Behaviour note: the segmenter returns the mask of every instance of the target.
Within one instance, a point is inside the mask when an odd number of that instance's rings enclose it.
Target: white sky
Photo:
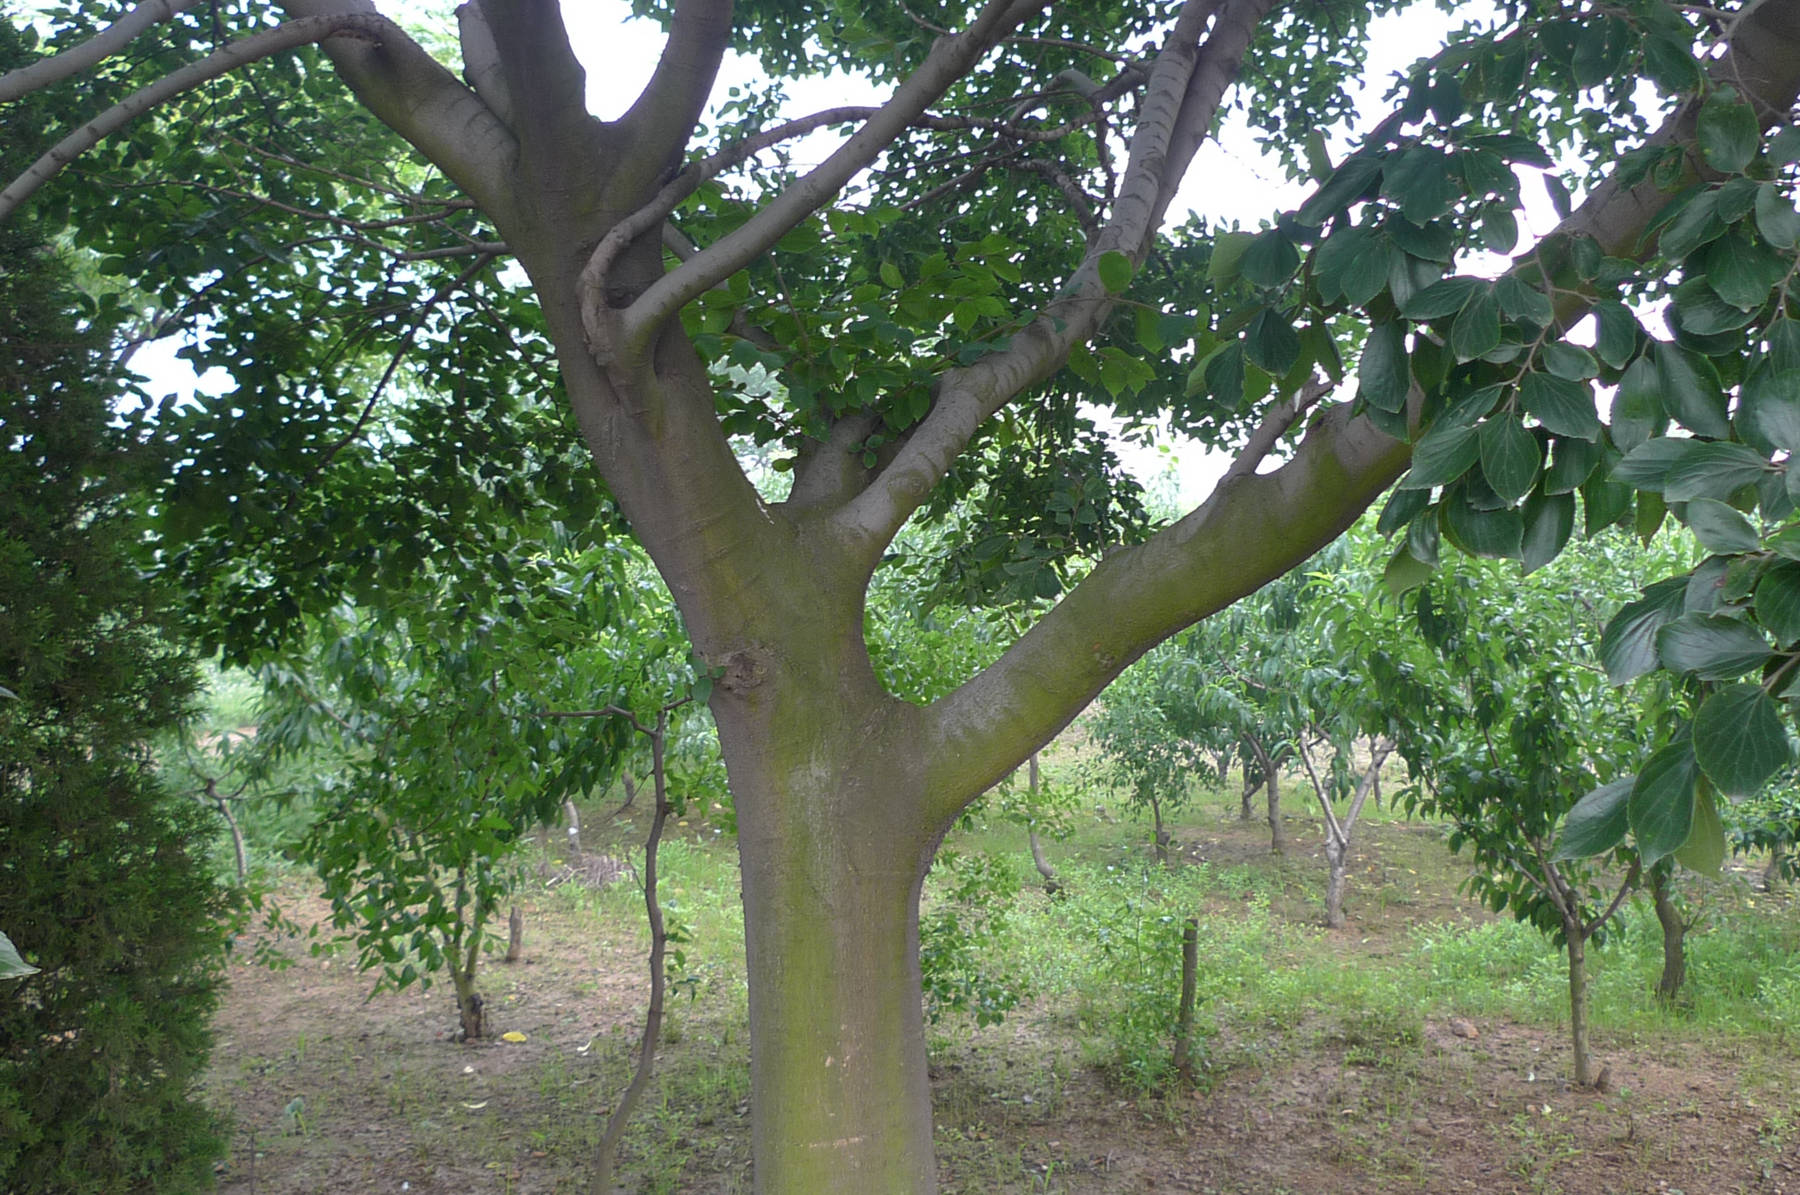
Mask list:
[[[1205,144],[1190,169],[1169,218],[1177,224],[1195,210],[1214,221],[1235,221],[1252,230],[1279,212],[1299,206],[1309,188],[1287,181],[1279,165],[1262,154],[1240,113],[1223,128],[1219,141]],[[588,71],[590,109],[605,119],[622,114],[650,77],[662,46],[662,33],[651,21],[630,19],[627,4],[605,1],[566,3],[564,13],[575,49]],[[1358,98],[1360,132],[1388,114],[1382,99],[1394,75],[1439,48],[1446,33],[1459,22],[1424,0],[1376,21],[1369,40],[1371,57]],[[1185,509],[1202,500],[1229,460],[1192,444],[1169,440],[1159,448],[1120,444],[1127,464],[1148,482],[1178,462],[1179,498]],[[798,115],[837,105],[881,102],[885,94],[859,78],[840,76],[789,81],[790,114]],[[133,365],[152,379],[153,390],[178,393],[225,388],[228,379],[203,378],[198,386],[185,364],[174,357],[175,343],[146,346]],[[731,86],[753,83],[760,75],[753,61],[729,54],[714,93],[722,100]],[[1520,243],[1527,244],[1555,221],[1546,201],[1525,211]],[[835,135],[821,132],[793,147],[796,163],[820,160],[836,143]],[[1334,158],[1341,157],[1348,144],[1342,139],[1329,147]],[[1540,189],[1526,186],[1528,199]],[[421,13],[414,20],[433,20]]]

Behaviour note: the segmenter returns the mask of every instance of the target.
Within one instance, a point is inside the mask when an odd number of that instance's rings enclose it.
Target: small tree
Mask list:
[[[1451,849],[1470,854],[1475,865],[1467,884],[1489,907],[1535,925],[1567,950],[1573,1078],[1584,1087],[1596,1079],[1588,1045],[1586,954],[1639,879],[1640,866],[1630,850],[1612,855],[1612,872],[1570,854],[1567,834],[1557,850],[1558,829],[1580,800],[1640,748],[1638,710],[1592,665],[1588,609],[1594,600],[1566,559],[1553,575],[1520,584],[1485,562],[1460,561],[1410,600],[1418,638],[1396,636],[1392,648],[1370,658],[1370,688],[1386,702],[1399,747],[1417,781],[1407,795],[1408,804],[1449,820]],[[1608,790],[1631,786],[1628,779],[1611,781]]]

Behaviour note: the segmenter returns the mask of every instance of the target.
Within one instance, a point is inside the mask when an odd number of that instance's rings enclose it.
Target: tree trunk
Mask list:
[[[1278,774],[1279,766],[1272,761],[1268,761],[1264,775],[1267,798],[1267,815],[1271,839],[1271,853],[1282,854],[1285,850],[1285,840],[1280,813],[1280,798]]]
[[[1586,1088],[1593,1085],[1593,1075],[1588,1043],[1585,938],[1579,923],[1564,917],[1564,929],[1566,940],[1571,1021],[1570,1026],[1575,1085]]]
[[[928,761],[916,750],[916,709],[878,694],[864,655],[835,684],[722,679],[712,702],[737,806],[749,996],[755,1189],[764,1193],[881,1191],[907,1195],[937,1190],[918,953],[918,897],[931,858],[952,817],[931,821],[919,774]],[[992,782],[972,784],[969,797]]]
[[[474,988],[474,969],[452,964],[451,975],[457,1006],[462,1037],[463,1041],[477,1041],[484,1037],[483,999]]]
[[[1044,853],[1039,835],[1034,825],[1028,827],[1028,840],[1035,867],[1044,884],[1044,889],[1047,895],[1056,895],[1061,889],[1060,879],[1054,868],[1048,861]]]
[[[1785,843],[1777,842],[1770,847],[1769,859],[1762,876],[1762,886],[1765,891],[1774,892],[1783,884],[1785,878],[1787,849]]]
[[[509,916],[509,938],[508,947],[503,961],[508,964],[514,964],[522,960],[523,946],[523,911],[516,905],[511,908]]]
[[[1344,927],[1343,899],[1348,863],[1350,854],[1348,844],[1328,837],[1325,847],[1328,864],[1328,879],[1325,897],[1325,923],[1328,928],[1337,929]]]
[[[1043,881],[1046,895],[1055,895],[1061,888],[1059,877],[1045,857],[1034,817],[1027,825],[1029,846],[1035,868]],[[1034,752],[1028,762],[1028,791],[1030,795],[1030,806],[1035,811],[1041,778],[1038,754]]]
[[[1153,815],[1155,851],[1158,863],[1166,866],[1169,861],[1169,851],[1170,837],[1164,826],[1159,799],[1152,795],[1149,800]]]
[[[1262,786],[1262,771],[1260,757],[1248,752],[1241,754],[1242,764],[1240,821],[1251,822],[1253,815],[1253,798]]]
[[[1182,940],[1182,982],[1177,1024],[1175,1051],[1175,1062],[1177,1071],[1184,1083],[1191,1087],[1197,1082],[1192,1054],[1192,1036],[1197,990],[1197,919],[1190,917],[1185,922]]]
[[[579,861],[583,854],[580,833],[580,817],[573,800],[565,800],[562,805],[566,823],[567,846],[572,860]]]
[[[1652,872],[1652,891],[1654,907],[1663,934],[1663,968],[1656,990],[1657,999],[1664,1004],[1674,1003],[1685,981],[1685,934],[1689,926],[1674,902],[1670,888],[1670,877],[1659,867]]]

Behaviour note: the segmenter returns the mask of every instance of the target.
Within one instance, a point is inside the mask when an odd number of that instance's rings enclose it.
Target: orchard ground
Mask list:
[[[1164,870],[1152,862],[1148,827],[1115,805],[1083,812],[1069,841],[1049,845],[1067,888],[1053,899],[1037,888],[1022,828],[975,817],[945,845],[1019,885],[1001,922],[978,941],[982,975],[1026,984],[1025,999],[994,1027],[949,1011],[931,1028],[939,1168],[946,1192],[1334,1192],[1800,1192],[1800,921],[1792,896],[1760,892],[1753,869],[1689,886],[1702,923],[1689,940],[1689,989],[1680,1008],[1660,1009],[1651,997],[1661,945],[1647,903],[1629,906],[1625,930],[1597,954],[1593,991],[1596,1052],[1609,1069],[1604,1091],[1567,1083],[1566,984],[1561,955],[1534,931],[1488,914],[1457,891],[1467,868],[1446,851],[1441,827],[1380,809],[1358,830],[1345,931],[1319,929],[1325,873],[1321,824],[1288,788],[1288,854],[1271,856],[1264,824],[1238,821],[1236,792],[1201,794],[1174,823],[1181,861]],[[481,973],[491,1041],[459,1045],[449,986],[373,996],[347,945],[314,954],[299,940],[273,942],[294,964],[273,972],[237,952],[207,1092],[236,1122],[220,1190],[271,1195],[311,1192],[580,1192],[605,1111],[624,1086],[647,991],[642,893],[628,880],[597,890],[565,877],[558,850],[544,850],[518,899],[525,923],[524,961],[508,966],[491,954]],[[652,1087],[626,1140],[622,1171],[627,1191],[749,1191],[748,1083],[741,925],[733,842],[696,817],[665,844],[663,895],[688,938]],[[1177,1001],[1175,933],[1188,915],[1200,921],[1199,1087],[1184,1087],[1166,1074],[1168,1044],[1156,1027]],[[583,811],[587,851],[625,857],[640,849],[642,809],[615,818],[602,803]],[[280,883],[285,910],[304,925],[327,912],[297,872]],[[926,916],[948,898],[934,871]]]

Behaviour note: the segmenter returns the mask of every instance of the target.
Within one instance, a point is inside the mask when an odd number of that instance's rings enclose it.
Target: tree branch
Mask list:
[[[1212,0],[1188,0],[1150,70],[1123,185],[1109,219],[1057,299],[1014,337],[1008,348],[943,376],[931,411],[889,466],[844,509],[841,522],[878,552],[938,483],[984,421],[1027,388],[1049,377],[1061,366],[1071,348],[1092,336],[1116,302],[1099,278],[1098,263],[1103,254],[1118,251],[1141,263],[1167,203],[1157,204],[1166,174],[1181,175],[1188,161],[1171,159],[1169,146],[1199,52],[1198,39],[1210,14]]]
[[[973,66],[993,45],[1048,0],[989,0],[965,32],[936,41],[923,63],[896,90],[892,98],[834,153],[764,206],[744,224],[658,280],[621,313],[608,310],[600,280],[584,270],[583,315],[594,352],[603,358],[640,354],[663,324],[689,301],[747,265],[834,196]]]
[[[391,22],[378,45],[355,44],[340,40],[327,41],[323,47],[340,75],[364,106],[442,170],[497,223],[511,222],[518,212],[515,200],[518,142],[509,128],[479,96]],[[376,15],[372,0],[279,0],[284,9],[298,16],[360,14]]]
[[[45,57],[0,76],[0,103],[15,100],[31,92],[87,70],[120,51],[145,30],[194,6],[199,0],[146,0],[129,11],[117,21],[88,40],[52,56]]]
[[[22,203],[82,153],[158,105],[250,63],[296,47],[332,38],[353,37],[376,44],[399,33],[398,27],[377,14],[353,13],[301,18],[232,43],[151,83],[68,134],[0,192],[0,222],[9,217]]]
[[[650,82],[618,123],[624,142],[632,147],[635,168],[661,172],[668,165],[678,164],[708,98],[730,38],[733,8],[731,0],[677,0],[671,17],[668,38]]]

